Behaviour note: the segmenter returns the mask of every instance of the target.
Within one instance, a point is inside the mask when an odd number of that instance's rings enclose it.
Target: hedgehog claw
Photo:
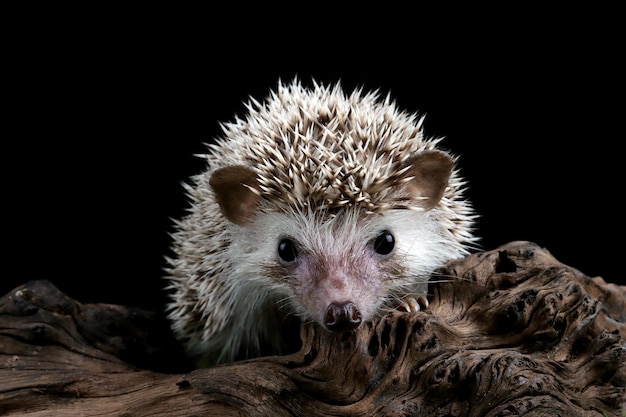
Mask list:
[[[397,304],[396,309],[403,312],[417,312],[427,308],[429,304],[427,298],[421,295],[416,298],[414,297],[410,297],[406,299],[402,300],[398,300]]]

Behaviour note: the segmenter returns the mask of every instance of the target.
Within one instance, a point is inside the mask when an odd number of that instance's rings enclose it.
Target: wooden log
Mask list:
[[[286,356],[270,356],[203,369],[192,369],[159,314],[117,305],[83,304],[66,296],[48,281],[30,281],[0,298],[0,411],[1,415],[58,416],[187,416],[194,415],[225,416],[508,416],[626,416],[626,288],[592,277],[559,262],[546,250],[530,242],[512,242],[494,250],[476,253],[448,264],[436,272],[432,282],[429,309],[416,313],[391,312],[351,333],[337,336],[313,325],[301,326],[302,348]]]

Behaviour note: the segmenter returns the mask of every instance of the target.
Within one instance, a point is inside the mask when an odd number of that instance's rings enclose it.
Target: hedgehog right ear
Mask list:
[[[435,150],[428,150],[418,153],[409,160],[409,170],[406,175],[411,178],[406,187],[407,191],[416,199],[420,201],[419,203],[422,208],[426,210],[430,210],[437,205],[443,196],[451,175],[453,167],[453,161],[449,155],[441,151]]]
[[[243,226],[251,224],[253,219],[256,207],[258,206],[260,197],[250,188],[256,185],[256,176],[252,170],[243,166],[229,166],[215,170],[212,174],[209,181],[211,187],[215,193],[215,197],[223,215],[230,221],[238,225]]]

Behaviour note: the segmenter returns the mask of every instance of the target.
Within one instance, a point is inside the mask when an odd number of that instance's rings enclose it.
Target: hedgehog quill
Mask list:
[[[286,84],[281,82],[262,102],[250,98],[245,117],[221,125],[224,133],[208,146],[205,171],[191,178],[185,187],[190,203],[186,215],[175,222],[172,234],[172,255],[167,258],[166,277],[171,298],[167,308],[174,333],[201,367],[268,354],[284,354],[295,323],[315,322],[328,331],[347,332],[393,308],[414,312],[427,307],[427,285],[433,271],[448,260],[466,255],[477,240],[473,233],[475,213],[464,195],[466,183],[456,166],[457,157],[440,148],[441,138],[427,138],[423,132],[423,116],[400,110],[388,94],[383,100],[377,91],[365,92],[360,88],[346,94],[340,84],[304,86],[298,79]]]

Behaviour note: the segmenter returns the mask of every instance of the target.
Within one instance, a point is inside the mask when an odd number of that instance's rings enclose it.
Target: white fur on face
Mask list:
[[[288,294],[294,311],[306,320],[314,320],[323,325],[325,313],[331,303],[354,302],[364,321],[376,315],[382,306],[391,304],[395,297],[426,295],[426,285],[430,272],[444,260],[457,255],[442,236],[441,225],[429,213],[410,210],[392,210],[384,214],[365,215],[356,210],[347,209],[332,217],[322,217],[319,212],[299,212],[287,214],[275,212],[259,213],[253,225],[242,230],[243,234],[240,239],[235,239],[231,249],[239,252],[240,272],[248,271],[252,280],[259,271],[258,265],[264,265],[272,276],[259,278]],[[297,260],[290,265],[282,262],[277,251],[279,243],[284,238],[290,238],[298,248]],[[395,238],[395,247],[389,255],[375,253],[373,242],[383,231],[389,231]]]

